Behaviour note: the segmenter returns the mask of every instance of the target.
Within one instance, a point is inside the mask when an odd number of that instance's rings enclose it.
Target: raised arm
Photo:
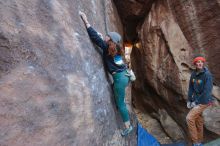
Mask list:
[[[102,51],[106,51],[107,47],[108,47],[106,43],[100,36],[97,32],[97,31],[93,29],[88,21],[87,16],[85,15],[86,14],[80,11],[79,14],[81,17],[87,29],[87,31],[91,40],[98,46],[102,49],[104,50]]]

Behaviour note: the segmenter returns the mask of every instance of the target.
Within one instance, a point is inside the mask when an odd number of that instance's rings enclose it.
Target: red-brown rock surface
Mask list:
[[[125,34],[125,38],[131,41],[134,41],[136,38],[137,33],[136,28],[140,22],[142,20],[145,18],[151,8],[152,4],[155,0],[114,0],[115,3],[120,14],[121,19],[124,26],[124,31],[126,35]]]
[[[136,13],[138,18],[142,18],[139,16],[145,16],[145,18],[136,23],[138,27],[132,27],[136,29],[138,35],[136,39],[139,44],[140,48],[134,47],[131,58],[133,67],[137,76],[137,80],[133,86],[133,97],[137,107],[140,108],[140,104],[143,109],[149,113],[155,113],[160,114],[158,111],[165,108],[171,117],[175,120],[185,133],[187,133],[185,118],[188,111],[186,108],[186,103],[189,77],[192,69],[192,57],[198,53],[203,53],[206,57],[208,62],[208,66],[214,77],[215,90],[213,90],[213,95],[218,98],[219,94],[219,76],[220,72],[219,61],[219,51],[220,35],[219,33],[220,27],[219,23],[220,17],[219,1],[211,1],[206,0],[202,1],[196,0],[163,0],[159,1],[152,1],[153,3],[151,9],[147,11],[148,7],[146,5],[147,1],[138,7],[138,12],[148,12],[144,15],[129,8],[131,4],[123,2],[124,6],[119,9],[124,27],[130,28],[125,25],[130,22],[128,18],[138,21],[139,20],[134,18]],[[126,38],[131,42],[133,37],[129,32],[125,31],[127,36]],[[216,133],[216,130],[212,130],[217,125],[207,124],[205,125],[209,125],[208,129]],[[219,117],[218,112],[216,114],[210,113],[214,118]],[[129,1],[134,5],[141,2],[137,1]],[[206,130],[206,137],[210,136]]]
[[[122,122],[115,106],[112,95],[111,87],[107,80],[100,55],[94,47],[87,34],[85,27],[78,14],[79,10],[84,11],[88,16],[89,22],[100,32],[105,34],[105,30],[116,31],[122,32],[122,27],[116,10],[114,4],[110,1],[105,1],[99,0],[95,1],[79,0],[74,1],[68,0],[61,1],[35,0],[9,0],[5,1],[1,0],[0,3],[0,95],[0,145],[3,146],[89,146],[108,145],[136,145],[136,136],[135,131],[128,138],[122,138],[119,131],[122,127]]]
[[[220,96],[220,64],[219,60],[220,28],[220,0],[214,0],[125,0],[114,0],[120,14],[119,18],[115,5],[110,0],[74,1],[67,0],[63,1],[31,0],[9,0],[5,1],[1,0],[0,5],[0,123],[0,145],[47,146],[109,145],[113,146],[124,145],[136,145],[136,136],[135,131],[127,138],[121,138],[119,131],[122,126],[122,122],[115,106],[112,95],[111,86],[108,82],[108,78],[104,70],[102,60],[99,53],[94,47],[89,39],[84,26],[78,14],[79,10],[85,11],[92,25],[100,32],[104,34],[108,31],[118,31],[122,34],[124,30],[126,41],[138,43],[140,47],[133,48],[131,59],[132,65],[137,77],[132,90],[133,101],[136,107],[148,113],[145,118],[149,118],[148,127],[153,134],[160,133],[156,137],[164,143],[183,139],[188,137],[185,119],[188,110],[186,106],[187,90],[190,73],[193,67],[191,61],[196,52],[204,53],[207,59],[209,69],[213,74],[215,87],[213,94],[218,100]],[[204,114],[206,123],[205,138],[209,141],[219,136],[218,126],[219,120],[219,107],[207,109]],[[154,127],[163,125],[153,132]],[[166,131],[164,134],[159,131]],[[153,121],[154,126],[150,125]],[[122,27],[120,18],[122,19]]]
[[[139,103],[150,113],[159,111],[159,109],[166,109],[171,117],[178,123],[180,127],[177,125],[176,129],[180,129],[183,128],[182,131],[186,130],[185,125],[185,118],[187,110],[186,111],[184,99],[186,96],[186,89],[188,85],[189,72],[190,66],[190,47],[181,30],[179,26],[176,22],[170,10],[166,1],[158,1],[153,4],[151,10],[145,20],[139,32],[139,36],[141,45],[141,48],[135,48],[132,53],[134,61],[133,64],[138,79],[136,83],[135,81],[133,94],[135,102]]]
[[[220,1],[218,0],[211,0],[213,1],[205,0],[202,1],[198,0],[169,0],[170,7],[184,35],[188,41],[188,42],[193,50],[198,49],[203,49],[208,61],[208,64],[211,71],[214,76],[214,81],[216,85],[220,86],[220,58],[219,60],[220,50],[219,46],[220,40]]]

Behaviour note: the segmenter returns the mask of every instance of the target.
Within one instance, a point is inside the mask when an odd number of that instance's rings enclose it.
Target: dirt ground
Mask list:
[[[134,109],[135,112],[139,122],[142,124],[143,128],[145,128],[147,131],[149,133],[155,137],[161,144],[165,144],[172,143],[171,139],[166,135],[161,127],[160,123],[155,119],[154,119],[149,115],[148,114],[141,111],[137,109]]]

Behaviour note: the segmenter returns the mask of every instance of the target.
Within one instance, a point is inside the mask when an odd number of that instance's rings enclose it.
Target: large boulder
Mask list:
[[[132,65],[137,76],[137,80],[133,86],[133,97],[136,104],[145,108],[147,112],[151,113],[156,111],[159,115],[159,109],[164,108],[187,134],[187,130],[185,118],[188,111],[186,105],[188,86],[191,71],[194,69],[192,62],[192,57],[198,53],[203,53],[206,57],[208,62],[208,66],[214,78],[214,84],[215,84],[213,92],[214,97],[218,98],[219,93],[219,60],[217,57],[220,51],[218,45],[220,41],[219,26],[220,15],[219,4],[215,1],[210,2],[206,0],[201,3],[195,0],[191,1],[171,0],[163,0],[154,2],[148,14],[145,18],[141,27],[137,28],[138,34],[138,40],[134,46],[131,59],[132,61]],[[208,129],[217,134],[213,127],[209,127],[214,125],[210,124]],[[212,138],[214,137],[209,137],[211,134],[206,133],[206,139]],[[217,135],[213,134],[215,138]]]
[[[91,42],[87,34],[85,27],[78,14],[79,10],[84,11],[88,16],[89,21],[98,31],[104,34],[108,31],[114,31],[123,32],[121,23],[114,5],[111,1],[94,0],[90,1],[86,0],[77,1],[65,0],[61,1],[35,0],[26,0],[22,1],[18,0],[0,0],[0,13],[1,17],[0,26],[0,145],[9,146],[31,146],[80,146],[87,145],[91,146],[104,145],[136,145],[136,136],[135,131],[125,139],[120,136],[120,130],[122,127],[122,121],[116,109],[112,94],[111,86],[108,81],[108,76],[103,67],[102,58]]]
[[[203,113],[204,120],[205,126],[205,127],[211,131],[212,131],[218,134],[219,136],[220,134],[220,121],[219,123],[220,119],[220,106],[212,106],[214,107],[209,107],[206,109],[205,110]]]
[[[188,79],[190,75],[191,64],[190,59],[190,54],[191,52],[190,47],[179,26],[175,20],[170,10],[167,1],[163,0],[164,1],[158,1],[153,4],[151,10],[145,20],[139,32],[139,35],[141,47],[134,48],[132,54],[134,70],[137,75],[137,80],[134,85],[134,90],[133,94],[136,102],[140,100],[145,100],[141,103],[145,108],[148,104],[148,108],[153,110],[147,110],[150,112],[158,111],[162,106],[168,112],[181,127],[185,127],[185,118],[187,111],[185,107],[185,103],[186,95],[188,84]]]

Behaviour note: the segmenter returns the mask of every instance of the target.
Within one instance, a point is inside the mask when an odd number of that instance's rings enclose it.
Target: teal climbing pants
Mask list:
[[[124,123],[125,122],[126,122],[130,120],[129,115],[129,113],[125,103],[125,89],[129,82],[129,77],[125,75],[126,73],[126,71],[122,71],[124,72],[118,72],[120,73],[113,74],[114,86],[113,88],[116,102],[116,104],[122,117]]]

